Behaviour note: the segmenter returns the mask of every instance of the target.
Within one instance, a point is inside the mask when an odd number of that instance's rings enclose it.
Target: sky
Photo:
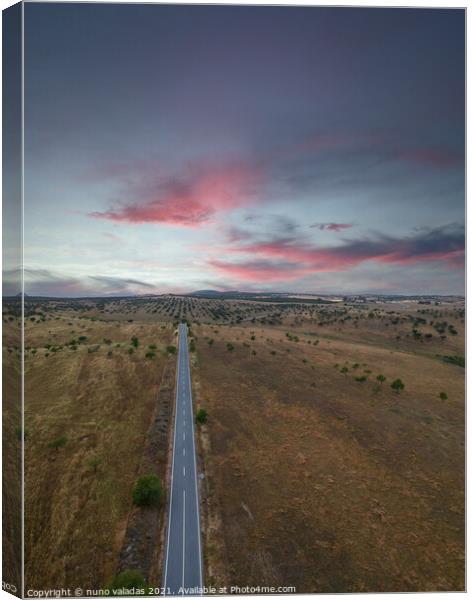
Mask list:
[[[204,289],[321,293],[464,294],[464,143],[465,139],[464,14],[462,10],[81,4],[25,4],[25,291],[32,295],[67,296],[181,293]]]

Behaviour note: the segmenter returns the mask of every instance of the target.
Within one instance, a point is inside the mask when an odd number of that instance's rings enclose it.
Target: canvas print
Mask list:
[[[24,2],[3,11],[3,590],[24,598],[124,596],[463,591],[465,587],[465,9]]]

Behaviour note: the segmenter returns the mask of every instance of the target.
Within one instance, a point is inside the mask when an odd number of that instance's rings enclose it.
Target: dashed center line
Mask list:
[[[185,478],[186,473],[185,466],[183,466],[183,475]]]

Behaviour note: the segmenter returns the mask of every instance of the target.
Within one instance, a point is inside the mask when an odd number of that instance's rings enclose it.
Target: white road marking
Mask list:
[[[183,456],[187,455],[186,454],[186,450],[184,446],[183,451]]]
[[[185,478],[186,473],[185,466],[183,466],[183,475]]]
[[[170,532],[172,520],[172,508],[173,486],[171,485],[170,507],[169,514],[169,520],[167,534],[167,543],[166,560],[165,569],[164,586],[165,590],[167,586],[168,558],[169,560],[169,546]],[[175,419],[174,428],[174,436],[172,452],[172,463],[171,482],[173,482],[175,455],[176,434],[177,430],[177,419]],[[179,395],[178,393],[180,380],[180,360],[178,363],[176,377],[176,403]],[[179,337],[178,344],[181,342]]]
[[[184,430],[183,435],[183,439],[185,442],[185,435],[186,435]]]
[[[182,570],[182,588],[186,587],[185,586],[185,511],[186,499],[185,490],[183,490],[183,537]],[[184,590],[182,590],[182,595],[184,594]]]

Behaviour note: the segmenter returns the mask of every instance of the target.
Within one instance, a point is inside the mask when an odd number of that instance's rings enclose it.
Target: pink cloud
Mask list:
[[[226,249],[227,253],[253,256],[257,259],[244,259],[238,262],[215,260],[209,261],[211,266],[243,280],[289,281],[311,273],[343,271],[357,266],[368,261],[373,261],[390,264],[409,265],[427,262],[445,262],[452,268],[463,268],[465,255],[464,238],[464,228],[454,226],[448,226],[403,238],[379,237],[375,239],[345,241],[343,245],[331,247],[321,247],[291,239],[249,243]]]
[[[149,176],[142,181],[127,183],[125,194],[134,199],[119,206],[103,212],[96,211],[88,215],[96,218],[129,223],[165,223],[191,227],[195,227],[207,222],[217,213],[226,211],[251,203],[255,197],[256,185],[260,177],[259,170],[239,163],[223,166],[216,166],[212,168],[192,168],[187,172],[178,176]]]
[[[223,273],[241,281],[268,282],[289,281],[297,279],[311,272],[311,269],[301,266],[296,266],[291,263],[283,264],[272,263],[268,261],[249,261],[237,263],[232,263],[220,260],[211,260],[208,264]]]

